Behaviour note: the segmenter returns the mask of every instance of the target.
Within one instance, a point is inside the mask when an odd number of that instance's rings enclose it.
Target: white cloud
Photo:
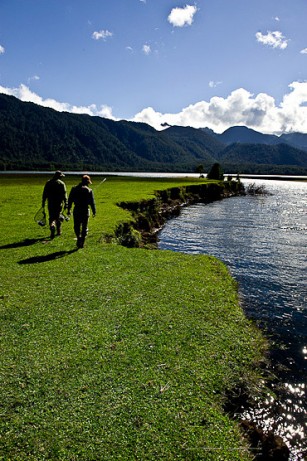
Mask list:
[[[261,32],[257,32],[256,34],[256,38],[258,42],[270,47],[275,48],[285,49],[286,48],[288,44],[288,40],[284,37],[280,31],[268,31],[267,34],[262,34]]]
[[[29,84],[31,81],[36,81],[40,80],[40,77],[37,75],[35,75],[28,78],[28,80]]]
[[[232,126],[243,125],[263,133],[276,134],[293,131],[307,133],[307,82],[296,82],[289,84],[289,92],[285,94],[281,103],[277,106],[273,97],[264,93],[254,95],[243,88],[236,89],[225,98],[219,97],[213,97],[208,101],[201,101],[184,108],[179,113],[163,113],[155,111],[152,107],[145,108],[133,117],[133,121],[146,123],[159,130],[163,129],[161,125],[166,123],[171,125],[188,126],[199,128],[208,127],[219,133]],[[7,88],[0,86],[0,93],[12,95],[23,101],[29,101],[45,107],[49,107],[61,112],[65,111],[80,114],[86,114],[119,120],[112,115],[112,110],[108,105],[103,105],[99,108],[94,104],[87,106],[76,106],[50,99],[44,99],[32,91],[25,85],[21,84],[18,88]]]
[[[1,44],[0,47],[0,55],[5,53],[5,49]]]
[[[105,41],[108,38],[113,36],[113,33],[107,30],[99,30],[101,31],[97,31],[93,32],[92,37],[95,40],[99,40],[101,39]]]
[[[150,45],[144,44],[142,48],[142,50],[145,55],[149,55],[151,53],[151,49]]]
[[[208,85],[210,88],[214,88],[223,83],[220,81],[209,81]]]
[[[255,96],[246,90],[242,88],[235,90],[226,98],[216,97],[211,98],[209,102],[202,101],[184,108],[178,113],[167,113],[163,114],[155,111],[152,107],[145,108],[139,113],[135,115],[133,121],[148,123],[160,131],[162,123],[167,123],[171,125],[190,126],[197,128],[207,127],[212,129],[216,132],[220,133],[232,126],[239,125],[243,125],[264,133],[275,134],[294,131],[307,133],[307,81],[305,82],[294,82],[289,85],[290,92],[284,96],[282,103],[277,107],[274,98],[267,94],[261,93]]]
[[[79,114],[86,114],[94,116],[99,116],[115,120],[115,118],[112,114],[112,110],[108,105],[103,105],[99,108],[94,104],[87,106],[75,106],[68,103],[63,102],[59,102],[55,100],[50,98],[46,99],[41,98],[40,96],[33,92],[25,85],[21,84],[18,88],[6,88],[0,85],[0,92],[5,94],[14,96],[22,101],[27,102],[32,102],[36,104],[44,107],[48,107],[60,112],[69,112]]]
[[[300,53],[303,54],[307,54],[307,48],[305,48],[301,50]]]
[[[280,20],[281,19],[277,16],[273,19],[275,19],[275,21],[279,22]]]
[[[175,27],[182,27],[187,25],[191,25],[193,23],[194,15],[195,15],[197,11],[197,7],[194,5],[187,5],[183,8],[181,8],[177,7],[172,9],[170,15],[169,13],[168,20],[170,24],[171,24]]]

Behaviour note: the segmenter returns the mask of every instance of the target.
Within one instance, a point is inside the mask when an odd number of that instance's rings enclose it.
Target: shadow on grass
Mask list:
[[[1,246],[0,245],[0,250],[3,249],[10,249],[22,247],[29,246],[41,241],[46,241],[46,237],[42,237],[44,238],[29,239],[29,238],[23,240],[19,242],[16,242],[9,244]]]
[[[45,262],[50,261],[64,257],[77,251],[79,250],[76,248],[68,251],[60,251],[56,252],[46,255],[40,256],[36,256],[22,260],[18,261],[18,264],[30,264],[41,263]]]

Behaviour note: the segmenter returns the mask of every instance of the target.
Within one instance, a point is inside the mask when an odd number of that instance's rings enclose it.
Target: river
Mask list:
[[[159,234],[159,248],[194,254],[201,253],[214,255],[225,262],[232,274],[239,283],[239,292],[242,305],[247,316],[255,321],[270,339],[272,346],[270,371],[275,378],[271,384],[276,396],[247,411],[244,416],[254,420],[266,430],[273,429],[285,440],[291,451],[291,460],[305,459],[303,453],[307,456],[306,384],[307,372],[307,182],[248,179],[242,179],[245,185],[252,183],[265,185],[268,195],[234,197],[208,204],[198,204],[184,208],[179,216],[169,221]]]

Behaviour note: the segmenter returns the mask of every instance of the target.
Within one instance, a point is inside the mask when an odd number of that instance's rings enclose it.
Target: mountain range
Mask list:
[[[181,172],[206,171],[216,162],[220,163],[225,171],[233,173],[276,174],[307,174],[307,133],[289,133],[279,136],[263,134],[243,126],[235,126],[219,134],[207,128],[197,129],[189,127],[169,126],[160,132],[149,125],[122,120],[116,121],[105,118],[57,111],[28,102],[23,102],[12,96],[0,94],[0,170],[41,170],[66,169],[104,171],[175,171]]]

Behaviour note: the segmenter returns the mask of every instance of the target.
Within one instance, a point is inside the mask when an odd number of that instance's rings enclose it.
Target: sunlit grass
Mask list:
[[[213,257],[184,255],[167,251],[150,251],[142,249],[128,249],[115,244],[101,244],[102,233],[111,233],[120,221],[132,217],[115,205],[119,201],[128,201],[151,197],[155,190],[182,183],[178,181],[109,179],[95,190],[96,177],[93,182],[97,207],[97,217],[89,222],[90,232],[84,249],[76,251],[72,221],[63,223],[63,235],[50,242],[47,228],[41,228],[32,219],[39,206],[45,177],[2,179],[0,212],[1,226],[0,254],[1,274],[0,302],[1,342],[1,434],[0,459],[7,460],[162,460],[245,460],[250,458],[237,426],[222,410],[226,392],[246,382],[250,386],[257,382],[256,364],[261,358],[263,341],[259,333],[247,320],[238,304],[236,285],[224,265]],[[77,178],[67,177],[68,191]]]

